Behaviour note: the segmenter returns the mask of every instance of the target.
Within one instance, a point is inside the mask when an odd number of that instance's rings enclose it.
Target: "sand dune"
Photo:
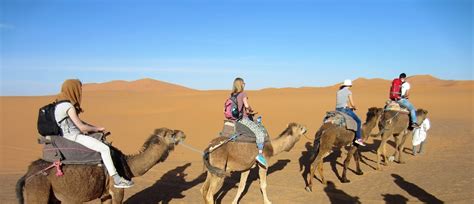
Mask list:
[[[270,162],[269,186],[268,191],[270,198],[276,203],[323,203],[336,202],[391,203],[436,201],[474,203],[474,173],[473,111],[474,81],[463,81],[441,80],[428,75],[409,77],[412,88],[411,100],[417,107],[427,109],[433,126],[429,134],[425,154],[417,157],[406,155],[408,160],[406,165],[393,164],[382,171],[373,170],[375,156],[372,150],[379,138],[372,138],[363,154],[367,157],[367,164],[361,165],[365,173],[362,177],[349,172],[348,176],[352,183],[342,185],[337,177],[341,172],[341,165],[329,161],[325,163],[325,176],[335,184],[327,187],[316,182],[314,193],[305,193],[304,182],[300,175],[298,159],[305,150],[305,142],[313,142],[303,138],[291,152],[282,154]],[[83,107],[85,111],[81,117],[86,121],[103,126],[112,132],[111,139],[114,145],[129,154],[136,153],[144,141],[155,128],[164,127],[183,130],[188,136],[185,143],[202,150],[212,138],[216,137],[222,126],[222,106],[228,94],[227,90],[201,91],[151,79],[144,79],[130,82],[120,81],[84,85]],[[25,172],[29,163],[41,156],[41,146],[36,143],[36,121],[38,108],[53,100],[53,96],[35,97],[0,97],[1,110],[0,145],[0,175],[2,192],[0,196],[2,203],[15,203],[13,184]],[[289,122],[298,122],[306,125],[309,130],[308,137],[312,138],[319,127],[324,113],[334,108],[337,85],[325,87],[315,87],[268,89],[248,91],[249,99],[254,108],[261,114],[271,136],[277,136]],[[167,161],[153,168],[143,177],[135,179],[137,186],[125,192],[127,203],[155,203],[169,201],[173,203],[202,203],[198,189],[203,181],[201,158],[199,154],[181,146],[176,149]],[[367,109],[374,106],[382,107],[388,96],[389,80],[360,78],[354,81],[353,93],[358,109],[357,114],[364,120]],[[253,180],[241,203],[260,203],[261,198],[256,179],[253,173]],[[235,185],[239,177],[235,175],[226,182],[222,203],[230,203],[235,193]],[[342,157],[336,158],[340,164],[345,154],[342,150]],[[411,147],[409,140],[406,146]]]

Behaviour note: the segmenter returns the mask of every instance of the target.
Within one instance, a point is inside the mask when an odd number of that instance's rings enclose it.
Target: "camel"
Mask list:
[[[257,165],[255,158],[258,153],[255,143],[229,142],[224,144],[213,151],[209,152],[210,147],[227,138],[220,137],[212,140],[209,147],[205,151],[204,160],[204,164],[207,170],[207,177],[200,191],[203,196],[205,203],[214,203],[214,195],[222,186],[226,176],[230,176],[230,172],[242,172],[237,194],[233,201],[234,204],[238,203],[241,195],[244,190],[250,169]],[[307,130],[305,126],[295,123],[290,123],[287,127],[277,138],[265,143],[263,155],[267,161],[272,157],[284,151],[289,152],[299,140],[301,136],[305,134]],[[266,192],[267,180],[266,182],[267,169],[263,167],[259,168],[260,187],[264,200],[264,204],[271,204]]]
[[[42,170],[51,165],[51,163],[40,159],[35,161],[30,165],[26,174],[18,180],[16,191],[20,203],[24,203],[26,198],[26,203],[58,203],[62,202],[69,203],[81,203],[90,201],[96,199],[100,199],[104,203],[122,203],[124,195],[124,189],[114,188],[112,178],[108,175],[103,167],[99,165],[86,165],[82,164],[72,165],[64,165],[62,168],[64,175],[59,177],[54,174],[54,170],[46,170],[43,174]],[[122,176],[131,178],[143,175],[157,163],[164,161],[177,144],[185,139],[185,134],[179,130],[172,130],[165,128],[155,129],[153,134],[147,139],[138,154],[125,156],[117,149],[111,146],[111,151],[117,153],[118,156],[113,155],[115,161],[117,157],[123,161],[122,168],[116,164],[117,169]],[[122,172],[124,168],[126,173]]]
[[[386,143],[389,138],[393,135],[396,143],[395,151],[393,155],[394,160],[398,155],[398,159],[397,161],[401,164],[405,163],[402,158],[402,153],[405,141],[407,136],[413,133],[411,128],[409,128],[409,123],[410,121],[408,113],[396,111],[388,110],[383,113],[378,126],[380,130],[379,135],[381,135],[381,141],[380,145],[377,150],[377,165],[376,169],[381,171],[380,162],[380,157],[383,150],[384,164],[386,167],[388,164],[388,157],[386,153]],[[423,109],[418,109],[416,112],[418,124],[426,118],[428,111]]]
[[[327,183],[323,174],[323,159],[331,153],[333,147],[340,148],[350,145],[347,156],[344,162],[344,167],[341,182],[345,183],[350,182],[345,175],[352,156],[354,156],[356,163],[356,175],[362,175],[363,173],[360,167],[359,161],[360,157],[360,153],[357,146],[352,145],[355,135],[355,131],[348,130],[344,127],[339,126],[331,123],[324,123],[316,133],[313,148],[315,149],[310,156],[309,163],[310,171],[309,175],[304,176],[307,185],[305,189],[310,193],[312,190],[312,181],[316,168],[318,171],[322,182],[325,186]],[[369,137],[370,133],[376,125],[383,112],[382,108],[373,107],[368,109],[366,121],[362,126],[362,138],[364,141]]]

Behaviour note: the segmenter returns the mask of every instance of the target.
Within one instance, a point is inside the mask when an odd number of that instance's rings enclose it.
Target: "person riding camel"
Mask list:
[[[410,121],[411,125],[409,125],[413,128],[419,128],[419,126],[417,123],[416,109],[408,99],[410,94],[410,90],[411,86],[410,85],[406,80],[407,77],[405,73],[401,73],[399,76],[399,80],[401,81],[401,87],[400,96],[399,98],[395,98],[395,101],[403,107],[405,107],[409,110],[410,114]],[[392,100],[394,100],[393,97]]]
[[[99,152],[105,167],[108,173],[113,179],[115,188],[128,188],[134,185],[133,181],[125,179],[118,174],[112,159],[109,146],[98,140],[86,134],[100,132],[105,132],[105,128],[93,126],[82,121],[79,117],[79,113],[84,112],[81,106],[82,92],[82,82],[76,79],[68,79],[62,84],[61,93],[57,95],[56,102],[67,101],[57,104],[54,112],[55,118],[62,132],[62,137],[70,141],[78,143],[92,150]]]
[[[357,125],[357,131],[355,132],[355,136],[354,143],[355,143],[361,146],[365,146],[362,139],[361,128],[361,121],[359,117],[355,114],[353,110],[357,110],[350,89],[352,86],[352,81],[348,79],[343,81],[343,83],[340,87],[337,93],[336,98],[336,110],[345,113],[350,116],[356,121]]]
[[[245,83],[242,78],[235,78],[231,94],[231,99],[233,96],[236,100],[238,107],[237,107],[239,114],[235,121],[247,127],[255,134],[256,138],[256,143],[258,150],[258,154],[255,159],[259,163],[266,168],[267,164],[265,157],[263,155],[264,144],[264,140],[266,133],[263,127],[256,122],[250,119],[254,112],[248,101],[247,95],[244,91]],[[226,111],[226,107],[224,107],[224,114]]]

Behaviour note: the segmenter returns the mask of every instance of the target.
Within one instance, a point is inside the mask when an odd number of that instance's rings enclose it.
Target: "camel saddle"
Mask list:
[[[42,159],[49,162],[52,162],[60,160],[63,164],[98,164],[102,163],[102,161],[100,153],[90,149],[78,143],[70,141],[66,139],[61,136],[38,136],[38,144],[44,144],[43,151]],[[94,133],[96,134],[87,135],[102,141],[103,133]]]
[[[255,143],[256,141],[256,137],[252,130],[244,125],[238,122],[231,120],[224,120],[224,125],[222,131],[220,132],[220,136],[223,137],[230,138],[235,137],[230,141],[236,142]],[[269,141],[269,137],[267,132],[264,126],[262,125],[261,124],[261,128],[263,128],[266,134],[264,139],[264,143]]]
[[[337,111],[328,111],[326,114],[326,115],[323,120],[323,123],[331,123],[341,127],[345,127],[346,129],[354,131],[357,131],[357,124],[355,120],[350,116],[343,112]]]
[[[395,111],[403,113],[409,114],[409,110],[405,107],[401,106],[398,102],[391,100],[387,100],[384,109],[386,111]]]

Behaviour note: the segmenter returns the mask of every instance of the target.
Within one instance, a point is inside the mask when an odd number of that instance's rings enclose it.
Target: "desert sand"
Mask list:
[[[435,203],[440,201],[448,203],[474,203],[474,168],[473,113],[474,81],[459,81],[441,80],[428,75],[409,77],[412,87],[411,100],[416,107],[428,109],[432,127],[429,131],[423,155],[411,156],[411,136],[407,139],[405,155],[407,164],[392,163],[381,171],[375,170],[375,147],[381,138],[370,138],[367,147],[362,148],[366,163],[360,165],[365,174],[357,177],[352,170],[347,173],[351,183],[342,184],[338,178],[342,172],[342,164],[346,150],[336,151],[325,160],[324,167],[328,185],[324,187],[317,179],[311,194],[304,190],[305,184],[300,172],[299,158],[306,152],[305,144],[312,141],[326,111],[334,109],[336,85],[328,87],[274,88],[248,92],[249,100],[256,111],[260,113],[271,137],[276,137],[290,121],[306,124],[309,131],[290,152],[281,154],[269,161],[268,184],[267,191],[273,203],[390,203]],[[203,151],[211,139],[217,136],[223,125],[222,107],[229,90],[201,91],[151,79],[134,81],[115,81],[99,84],[88,84],[84,85],[82,120],[105,127],[113,133],[109,140],[126,154],[136,153],[146,138],[157,128],[164,127],[183,130],[187,134],[186,144]],[[36,143],[36,121],[39,108],[53,100],[53,95],[32,97],[0,97],[0,173],[1,203],[16,203],[15,186],[17,179],[25,173],[29,163],[41,156],[41,146]],[[136,186],[125,191],[124,203],[203,203],[199,190],[205,178],[200,153],[179,145],[166,161],[157,165],[142,177],[135,178]],[[382,107],[388,96],[390,80],[361,78],[354,81],[353,93],[358,109],[357,114],[364,120],[367,109],[374,106]],[[241,203],[263,203],[255,170],[249,177],[248,188],[241,199]],[[230,203],[236,193],[239,176],[235,175],[227,179],[218,197],[219,202]],[[393,142],[389,142],[388,153],[393,152]],[[352,161],[349,169],[356,169]]]

